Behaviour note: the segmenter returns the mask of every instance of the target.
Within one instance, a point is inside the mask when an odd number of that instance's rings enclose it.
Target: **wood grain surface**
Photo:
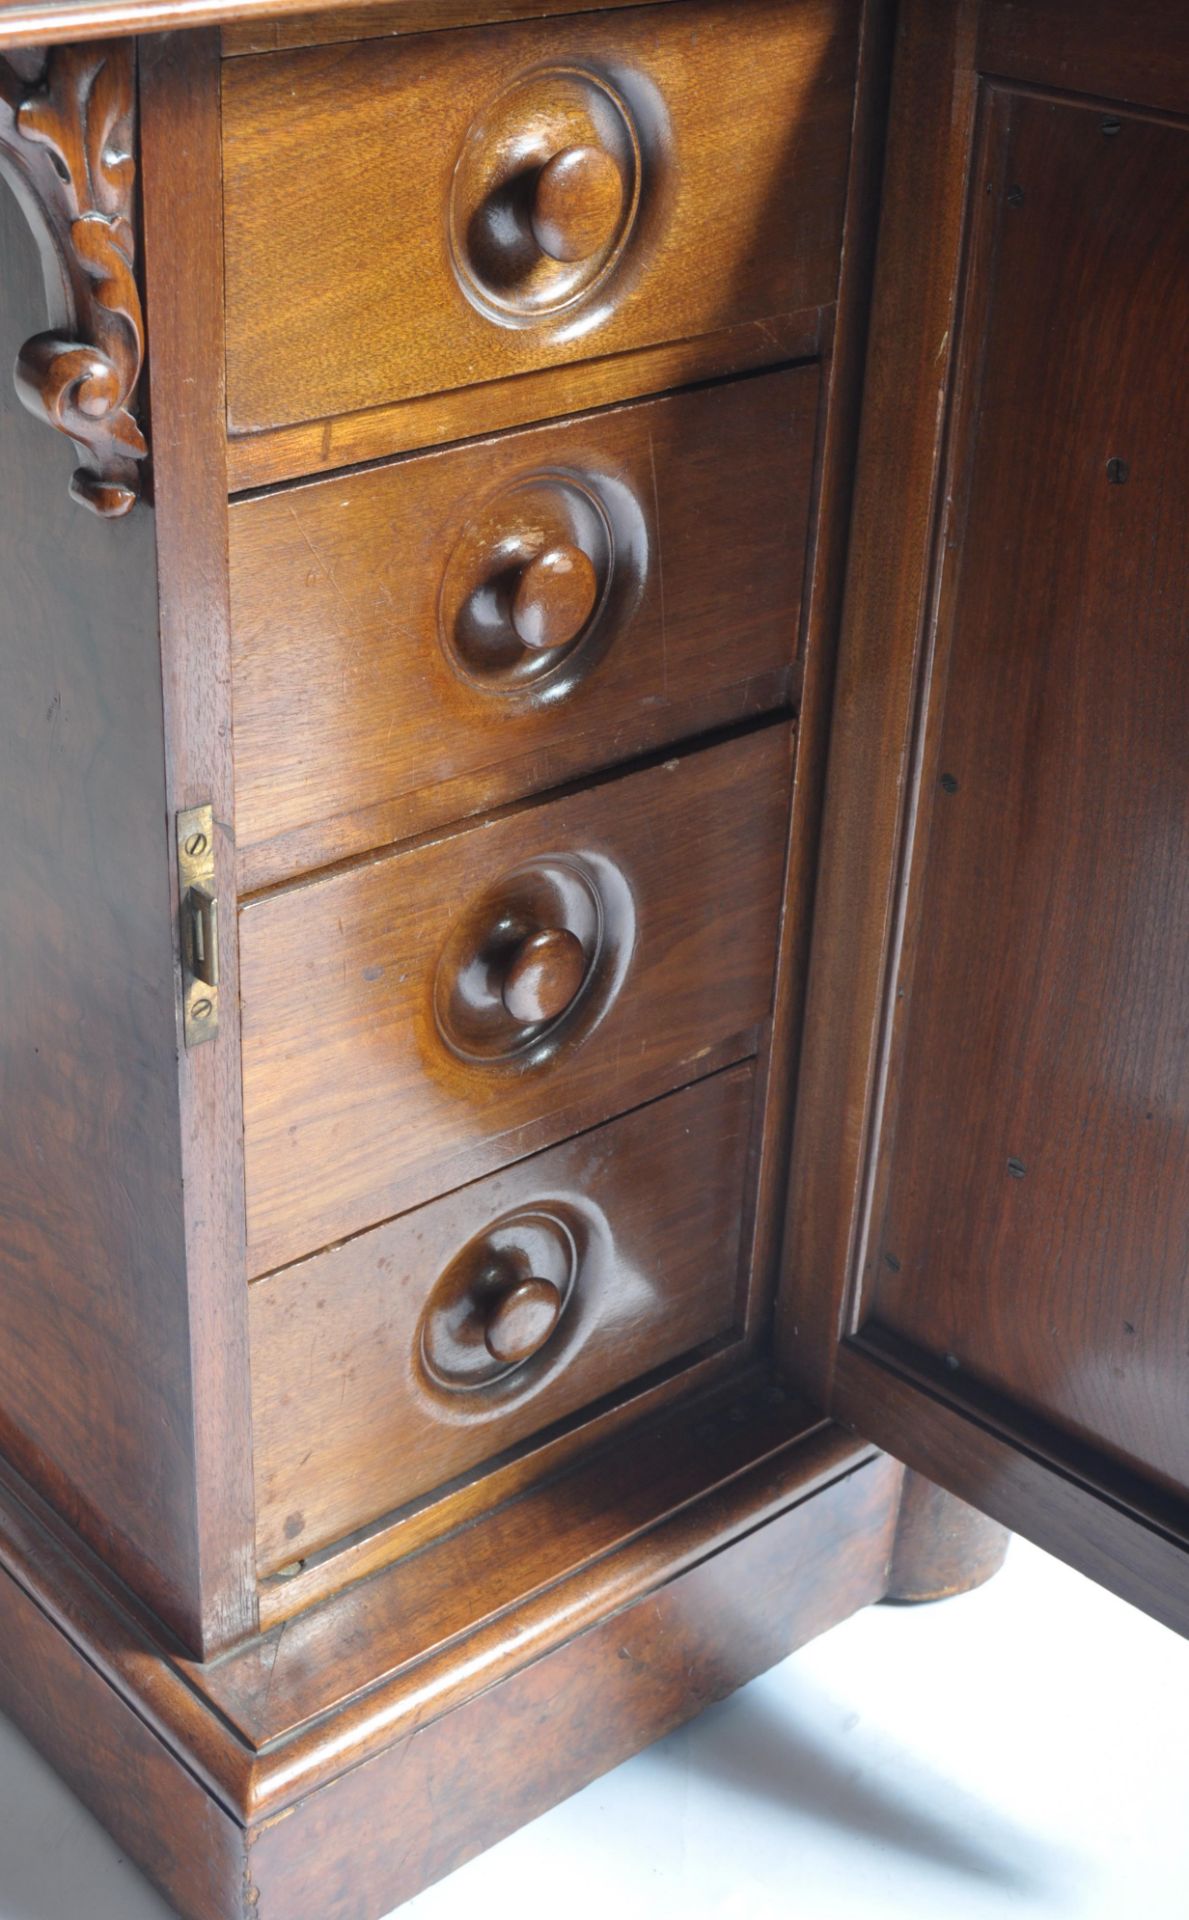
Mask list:
[[[233,493],[274,485],[528,425],[566,418],[578,412],[656,396],[691,385],[811,359],[829,347],[835,311],[829,303],[765,320],[747,322],[686,339],[619,353],[608,358],[564,365],[390,404],[369,405],[346,415],[229,438],[226,465]]]
[[[246,1155],[251,1273],[281,1265],[713,1069],[753,1051],[771,1006],[791,747],[790,729],[779,722],[760,731],[250,903],[241,911]],[[559,889],[580,912],[592,959],[591,983],[571,1022],[526,1051],[500,1007],[467,996],[487,992],[489,962],[478,959],[526,888],[533,897]]]
[[[10,393],[2,415],[4,633],[0,954],[4,1008],[0,1420],[7,1456],[193,1650],[211,1650],[255,1625],[251,1479],[242,1439],[249,1418],[233,915],[225,924],[222,964],[229,1002],[222,1041],[196,1059],[181,1048],[177,1012],[177,901],[172,820],[179,807],[207,800],[230,818],[229,680],[218,654],[226,644],[218,197],[194,189],[217,173],[217,44],[201,35],[184,46],[141,48],[140,263],[156,314],[149,399],[171,426],[153,465],[153,502],[100,529],[49,493],[63,478],[52,449],[39,449]],[[15,345],[43,318],[37,261],[6,190],[2,200],[5,319]],[[220,846],[219,873],[233,902],[230,833]],[[95,69],[93,130],[103,127],[104,69]],[[175,246],[199,290],[182,292]],[[121,299],[115,275],[102,281],[109,299]],[[168,123],[168,164],[158,165]]]
[[[267,1915],[270,1897],[287,1920],[369,1920],[461,1864],[494,1841],[785,1657],[799,1645],[881,1594],[891,1549],[889,1496],[898,1485],[899,1469],[885,1458],[861,1468],[814,1497],[791,1506],[730,1548],[679,1575],[643,1602],[599,1623],[550,1656],[482,1695],[465,1716],[447,1716],[321,1792],[300,1801],[289,1820],[263,1822],[252,1843],[251,1872]]]
[[[647,1373],[741,1330],[742,1242],[753,1105],[753,1070],[741,1066],[534,1157],[255,1285],[251,1297],[259,1562],[262,1575],[293,1562]],[[545,1256],[563,1308],[538,1354],[512,1372],[493,1362],[479,1338],[485,1291],[521,1247],[527,1261]]]
[[[0,1433],[5,1454],[175,1630],[201,1644],[194,1446],[177,1077],[177,1035],[153,516],[143,507],[116,521],[83,513],[67,495],[73,451],[24,411],[7,376],[0,384],[0,569],[4,598],[0,675],[0,1201]],[[39,258],[7,185],[0,193],[0,324],[11,352],[45,323]]]
[[[1189,760],[1186,756],[1189,479],[1189,314],[1183,292],[1189,241],[1189,133],[1145,120],[995,91],[982,164],[992,186],[972,256],[947,574],[944,578],[907,927],[865,1315],[1174,1491],[1189,1492]]]
[[[237,1894],[244,1886],[248,1838],[241,1824],[212,1797],[179,1755],[104,1678],[101,1671],[7,1571],[0,1571],[0,1706],[88,1808],[186,1920],[244,1920]]]
[[[811,1413],[758,1370],[630,1429],[612,1448],[575,1463],[571,1471],[534,1486],[472,1527],[455,1531],[229,1655],[201,1669],[186,1661],[179,1667],[219,1724],[255,1755],[248,1790],[252,1817],[267,1818],[470,1700],[775,1518],[794,1501],[807,1500],[878,1457],[870,1447]],[[902,1471],[889,1459],[884,1489],[898,1504]]]
[[[179,812],[211,804],[215,823],[214,882],[222,913],[219,924],[220,1028],[214,1043],[177,1049],[190,1316],[188,1363],[193,1386],[195,1471],[202,1578],[203,1645],[212,1652],[256,1626],[252,1475],[243,1437],[250,1423],[246,1306],[243,1287],[245,1242],[232,764],[225,443],[222,433],[222,229],[219,193],[218,48],[214,33],[147,41],[139,48],[146,292],[153,308],[153,350],[149,381],[154,415],[168,424],[153,457],[159,580],[159,659],[165,731],[165,777],[171,856]],[[171,858],[172,905],[177,912],[176,862]]]
[[[256,887],[554,784],[679,737],[780,704],[788,697],[797,642],[818,408],[818,369],[807,367],[619,409],[234,503],[230,515],[237,835],[241,886]],[[506,611],[488,610],[490,667],[478,644],[462,652],[478,594],[494,599],[525,556],[543,551],[553,536],[586,540],[596,561],[598,609],[553,661],[530,659]]]
[[[847,1306],[877,1092],[878,1053],[888,954],[895,926],[895,884],[922,630],[927,616],[939,413],[948,380],[976,85],[971,68],[978,21],[977,0],[939,11],[930,0],[908,0],[899,14],[900,46],[884,160],[879,238],[823,811],[789,1189],[784,1282],[778,1304],[778,1350],[792,1380],[827,1402]],[[920,185],[929,180],[928,218],[921,216]]]
[[[538,17],[549,12],[577,12],[621,4],[621,0],[354,0],[347,7],[312,11],[310,0],[5,0],[0,12],[0,46],[39,48],[60,42],[223,26],[227,52],[250,50],[252,35],[264,36],[264,46],[288,42],[290,31],[298,44],[324,39],[355,38],[371,32],[397,32],[407,19],[419,31],[489,20]],[[636,4],[658,4],[660,0],[636,0]]]
[[[1187,106],[1185,77],[1189,69],[1189,13],[1174,0],[1093,0],[986,0],[981,13],[977,60],[984,74],[1008,76],[1017,81],[1185,114]]]
[[[285,48],[390,35],[450,30],[460,27],[596,11],[621,7],[624,0],[370,0],[370,4],[310,9],[310,0],[304,0],[306,11],[284,12],[275,7],[266,13],[246,13],[242,19],[229,18],[221,34],[225,57]],[[663,0],[632,0],[635,5],[663,4]],[[233,16],[234,6],[224,10]]]
[[[1163,117],[1030,88],[1135,89],[1159,106],[1189,103],[1189,57],[1179,10],[1166,8],[1145,38],[1122,9],[976,5],[941,12],[911,0],[902,9],[798,1109],[780,1351],[798,1382],[933,1479],[1183,1630],[1189,1445],[1184,1372],[1185,1056],[1183,680],[1185,469],[1184,380],[1185,131]]]
[[[27,1511],[0,1493],[0,1703],[57,1764],[185,1920],[246,1920],[271,1913],[313,1920],[333,1903],[370,1920],[471,1850],[523,1820],[883,1591],[899,1496],[900,1470],[771,1389],[748,1403],[722,1395],[622,1449],[611,1467],[497,1517],[494,1527],[444,1543],[453,1573],[427,1555],[360,1587],[286,1631],[213,1665],[189,1665],[152,1637],[38,1528]],[[422,1811],[447,1772],[463,1783],[458,1828]],[[513,1764],[525,1713],[538,1728],[539,1767]],[[541,1733],[544,1700],[568,1702],[556,1746]],[[501,1737],[512,1741],[508,1761],[484,1775],[485,1757]],[[365,1787],[370,1819],[357,1825],[355,1789]],[[72,1737],[79,1707],[89,1722],[86,1746]]]
[[[840,1420],[878,1427],[882,1443],[909,1466],[996,1521],[1053,1554],[1183,1636],[1189,1635],[1189,1587],[1184,1576],[1189,1548],[1189,1526],[1182,1502],[1143,1496],[1102,1472],[1102,1457],[1086,1446],[1073,1452],[1056,1432],[1031,1424],[992,1401],[973,1410],[977,1392],[966,1385],[957,1396],[894,1349],[850,1342],[840,1347],[834,1400]]]
[[[762,0],[744,10],[715,0],[571,17],[564,25],[532,23],[242,58],[224,64],[229,423],[236,433],[331,415],[791,313],[833,301],[837,281],[853,86],[856,10],[852,0],[807,0],[793,7]],[[481,181],[505,134],[477,123],[488,112],[511,141],[519,113],[545,153],[572,143],[565,127],[588,125],[587,108],[568,102],[573,81],[546,78],[552,65],[623,94],[638,143],[634,222],[612,267],[555,305],[527,267],[525,280],[483,251],[474,226],[487,202],[461,207],[455,169],[466,146]],[[482,287],[503,283],[511,275],[498,319],[484,308]],[[293,232],[311,235],[308,270],[293,272]],[[624,116],[606,105],[594,114],[608,141]]]
[[[890,0],[867,0],[862,10],[842,267],[835,325],[822,369],[822,418],[801,637],[797,698],[797,750],[791,799],[785,892],[757,1196],[756,1278],[772,1274],[778,1316],[785,1301],[807,1304],[792,1287],[787,1242],[787,1220],[801,1197],[789,1175],[801,1049],[807,1039],[806,998],[841,611],[844,592],[878,214],[894,21]]]

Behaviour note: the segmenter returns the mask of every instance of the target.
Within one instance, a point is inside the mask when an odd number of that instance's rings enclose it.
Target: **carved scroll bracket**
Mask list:
[[[76,441],[84,457],[71,482],[71,496],[98,514],[113,517],[128,513],[139,495],[139,463],[148,449],[131,410],[143,362],[144,325],[135,272],[134,189],[135,54],[131,41],[54,48],[44,55],[0,57],[0,169],[14,188],[41,249],[50,327],[24,343],[15,370],[16,390],[29,410]]]

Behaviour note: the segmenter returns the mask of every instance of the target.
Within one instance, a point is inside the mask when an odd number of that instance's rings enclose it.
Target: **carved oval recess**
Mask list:
[[[41,249],[50,325],[20,347],[15,372],[16,389],[28,410],[76,442],[83,458],[71,484],[72,497],[99,515],[118,518],[134,506],[140,491],[138,464],[147,456],[146,442],[132,410],[143,362],[145,326],[135,271],[135,54],[133,41],[54,47],[40,63],[0,57],[0,168],[12,184]]]
[[[446,563],[439,600],[439,641],[457,673],[485,691],[511,695],[560,691],[559,680],[568,688],[596,652],[617,558],[615,530],[598,489],[583,476],[541,471],[525,474],[508,483],[476,509],[457,537]],[[533,564],[558,551],[583,555],[594,570],[595,597],[589,613],[560,644],[543,647],[527,644],[517,624],[517,597]]]
[[[454,1393],[496,1386],[547,1356],[564,1328],[582,1268],[585,1227],[577,1212],[563,1203],[543,1201],[539,1206],[519,1209],[490,1225],[461,1248],[433,1285],[420,1325],[420,1362],[430,1384]],[[510,1361],[491,1351],[491,1331],[505,1301],[535,1284],[557,1302],[552,1315],[542,1315],[540,1335],[530,1351]]]
[[[438,601],[438,641],[456,673],[483,694],[544,705],[566,699],[596,667],[610,647],[628,643],[651,561],[648,523],[639,502],[621,479],[604,472],[541,468],[510,474],[491,495],[477,503],[456,533],[442,535],[448,549]],[[548,645],[527,644],[519,599],[535,565],[561,551],[586,557],[593,573],[594,595],[589,614],[568,633],[553,631]]]
[[[622,987],[635,943],[635,914],[630,889],[615,864],[599,855],[566,853],[538,858],[501,876],[462,912],[448,935],[436,969],[433,999],[436,1031],[453,1057],[478,1067],[527,1069],[544,1065],[565,1049],[581,1043],[600,1023]],[[534,975],[524,993],[526,970]]]
[[[579,67],[539,68],[517,79],[482,110],[469,129],[454,169],[448,209],[448,236],[454,271],[467,298],[491,319],[506,325],[534,325],[594,304],[619,265],[638,226],[645,164],[639,129],[627,99],[608,78]]]

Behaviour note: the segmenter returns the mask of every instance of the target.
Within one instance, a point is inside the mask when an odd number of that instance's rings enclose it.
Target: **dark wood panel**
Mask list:
[[[754,1093],[752,1069],[742,1066],[546,1152],[256,1285],[250,1294],[260,1573],[293,1562],[704,1343],[741,1333],[741,1244]],[[491,1317],[511,1287],[524,1286],[532,1274],[560,1295],[560,1313],[546,1295],[537,1346],[519,1367],[489,1352]]]
[[[897,904],[895,885],[920,650],[928,603],[940,399],[948,381],[976,88],[972,65],[979,0],[938,8],[932,0],[902,0],[898,17],[898,53],[885,158],[881,215],[817,881],[791,1165],[783,1282],[778,1307],[778,1348],[789,1377],[828,1405],[839,1334],[846,1321],[872,1124],[877,1116],[877,1072],[886,973]]]
[[[972,420],[969,484],[957,482],[917,835],[920,852],[899,991],[886,1164],[872,1236],[867,1313],[915,1344],[1172,1489],[1189,1491],[1189,802],[1186,526],[1189,522],[1189,313],[1183,286],[1189,247],[1189,132],[1095,109],[997,92],[989,116],[987,173],[994,207],[975,241],[958,449]]]
[[[153,517],[142,505],[121,520],[95,518],[67,496],[74,452],[20,406],[7,370],[0,384],[0,578],[3,582],[3,643],[0,647],[0,1354],[0,1439],[10,1460],[177,1631],[201,1645],[188,1318],[176,1056],[177,1044]],[[7,360],[47,323],[38,255],[6,184],[0,185],[0,349]]]
[[[232,20],[223,28],[222,43],[224,57],[403,33],[449,30],[462,26],[598,11],[621,6],[624,0],[379,0],[363,8],[357,4],[290,14],[272,12],[267,16]],[[635,5],[659,4],[661,0],[632,0]]]
[[[853,0],[758,1],[744,10],[712,0],[569,18],[563,25],[508,26],[246,58],[224,63],[229,419],[236,432],[315,418],[781,315],[832,301],[836,289],[850,124],[857,10]],[[529,126],[540,158],[573,147],[613,154],[622,205],[584,259],[563,262],[524,235],[508,253],[484,210],[503,205],[504,137]],[[316,269],[294,275],[292,232],[318,236]],[[577,70],[614,77],[623,106]],[[569,79],[547,78],[549,65],[566,67]]]
[[[230,514],[237,838],[242,882],[252,887],[413,833],[787,699],[797,641],[819,394],[817,368],[804,368],[633,406],[237,503]],[[591,557],[599,597],[588,619],[579,614],[553,650],[525,646],[513,625],[515,587],[532,559],[562,541]]]
[[[171,824],[183,809],[210,804],[216,826],[214,881],[221,907],[219,958],[221,986],[218,1039],[178,1054],[187,1271],[190,1308],[188,1363],[194,1398],[194,1455],[200,1548],[202,1645],[209,1653],[252,1630],[256,1622],[252,1551],[254,1512],[249,1452],[242,1442],[250,1421],[246,1307],[243,1288],[245,1243],[234,848],[222,334],[223,291],[217,36],[209,32],[143,43],[140,51],[145,285],[152,316],[151,400],[157,425],[153,475],[159,575],[160,663],[164,702],[166,803]],[[172,907],[177,915],[176,865],[171,857]]]
[[[977,79],[979,31],[992,12],[976,3],[945,10],[907,0],[901,11],[847,600],[845,607],[790,1203],[790,1272],[782,1297],[781,1352],[792,1377],[927,1476],[1174,1624],[1184,1624],[1184,1496],[1134,1461],[1137,1431],[1169,1461],[1179,1414],[1166,1405],[1167,1434],[1157,1435],[1127,1359],[1112,1392],[1085,1337],[1112,1285],[1098,1258],[1113,1234],[1129,1258],[1140,1234],[1175,1233],[1185,1205],[1165,1181],[1142,1223],[1128,1173],[1160,1150],[1134,1108],[1130,1163],[1082,1162],[1080,1199],[1056,1177],[1051,1222],[1028,1214],[1029,1164],[1010,1147],[1001,1155],[996,1247],[1030,1218],[1030,1271],[1003,1257],[1006,1296],[1038,1288],[1080,1233],[1084,1262],[1035,1345],[1058,1399],[1111,1401],[1115,1452],[1031,1409],[963,1364],[962,1315],[1011,1346],[1016,1328],[973,1283],[985,1245],[957,1246],[967,1196],[950,1187],[951,1251],[968,1266],[936,1262],[929,1309],[918,1293],[920,1345],[897,1337],[868,1312],[871,1295],[897,1286],[899,1249],[866,1230],[868,1207],[881,1225],[884,1190],[867,1182],[885,1111],[916,1125],[931,1088],[916,1078],[896,1108],[902,1056],[887,1035],[913,1031],[932,1057],[966,1054],[966,1021],[1028,1022],[1055,1080],[1077,1068],[1078,1035],[1095,1034],[1114,1083],[1086,1084],[1086,1127],[1105,1145],[1104,1117],[1127,1075],[1116,1046],[1147,1019],[1127,982],[1113,1004],[1093,1003],[1115,951],[1129,950],[1162,1018],[1183,988],[1184,974],[1119,913],[1167,858],[1179,821],[1168,718],[1154,711],[1153,684],[1168,675],[1155,627],[1174,602],[1159,555],[1180,446],[1153,427],[1151,382],[1185,309],[1168,294],[1149,342],[1116,287],[1114,252],[1141,308],[1165,265],[1160,219],[1183,220],[1184,201],[1137,216],[1152,253],[1141,269],[1105,172],[1045,222],[1050,255],[1031,264],[1034,327],[1018,329],[1018,363],[1001,383],[998,435],[1016,439],[980,509],[999,537],[981,556],[984,607],[997,625],[978,676],[956,685],[946,646],[965,579],[970,445],[987,422],[981,396],[988,284],[997,284],[1006,313],[1021,311],[1019,234],[1007,267],[990,241],[1046,206],[1046,176],[1021,181]],[[1021,1049],[1009,1042],[950,1080],[913,1154],[894,1154],[895,1202],[932,1188],[935,1166],[992,1111],[1011,1129]],[[1108,473],[1103,434],[1131,436],[1132,402],[1150,488],[1155,458],[1166,487],[1121,571],[1118,539],[1137,469]],[[1130,842],[1133,856],[1114,872],[1117,891],[1073,953],[1068,928],[1081,903],[1039,897],[1031,859],[1072,864],[1101,905],[1109,876],[1096,868]],[[1084,116],[1095,162],[1136,127],[1136,159],[1108,161],[1122,183],[1141,156],[1146,124],[1109,108],[1028,96],[1030,111]],[[910,963],[918,935],[926,971],[937,941],[971,970],[945,1012],[921,1013]],[[946,914],[919,928],[920,891],[906,915],[905,845],[915,834],[919,873],[941,847],[954,892]],[[914,725],[926,675],[934,718],[961,704],[965,771]],[[1014,9],[1043,80],[1061,7]],[[1087,88],[1103,70],[1105,10],[1086,8]],[[993,821],[985,802],[995,773],[1015,767],[1017,806]],[[962,874],[944,849],[976,814],[984,831]],[[1032,911],[1019,951],[1004,952],[994,915]],[[1106,823],[1096,775],[1118,791],[1126,751],[1138,761]],[[999,962],[986,999],[963,995],[993,950]],[[1170,878],[1148,926],[1183,908],[1183,893]],[[1110,608],[1091,604],[1101,564],[1116,569]],[[1094,1245],[1092,1217],[1113,1185],[1122,1196]],[[1175,1063],[1167,1045],[1145,1057],[1166,1091]],[[1038,994],[1048,941],[1066,973]],[[1072,595],[1088,631],[1073,637],[1057,593]],[[914,1250],[930,1248],[937,1217],[923,1205]],[[1027,1079],[1020,1089],[1038,1127],[1050,1126]],[[1165,784],[1160,799],[1147,760],[1149,731]],[[1050,631],[1057,632],[1065,673],[1050,672]],[[1184,705],[1180,659],[1171,668],[1172,703]],[[1088,823],[1102,841],[1092,857],[1078,842]],[[992,137],[975,148],[980,103]],[[1131,34],[1120,9],[1113,18],[1120,46]],[[1080,84],[1071,35],[1067,82]],[[1030,568],[1031,599],[1015,590]],[[1011,681],[1029,706],[1004,698]],[[896,999],[901,939],[907,962]]]
[[[984,6],[976,57],[983,73],[1183,113],[1189,110],[1189,12],[1176,0],[1110,0],[991,0]]]
[[[790,1159],[798,1069],[803,1038],[814,898],[818,877],[828,747],[853,491],[886,121],[895,8],[889,0],[867,0],[862,11],[842,269],[835,330],[823,370],[823,412],[797,691],[797,748],[790,805],[788,857],[758,1190],[755,1272],[760,1281],[772,1273],[777,1307],[788,1284],[787,1218],[794,1191],[790,1183]]]
[[[250,1758],[247,1746],[213,1715],[190,1675],[209,1670],[196,1656],[183,1655],[178,1643],[153,1614],[57,1517],[52,1509],[0,1462],[0,1568],[74,1647],[84,1650],[85,1659],[171,1754],[184,1755],[186,1769],[226,1811],[233,1813],[244,1801]],[[180,1658],[185,1671],[172,1663]]]
[[[247,1833],[211,1797],[182,1763],[5,1571],[0,1571],[0,1706],[117,1840],[119,1845],[187,1920],[233,1920],[240,1914],[247,1855]]]
[[[263,1824],[251,1843],[251,1872],[266,1914],[271,1902],[291,1920],[367,1920],[439,1878],[524,1822],[783,1658],[796,1647],[882,1593],[892,1541],[891,1508],[899,1471],[886,1459],[860,1469],[551,1655],[482,1695],[464,1715],[448,1715],[330,1787],[301,1801],[286,1819]]]
[[[791,729],[779,723],[737,741],[706,749],[247,905],[241,915],[247,1185],[251,1271],[278,1266],[621,1111],[752,1050],[770,1010],[786,829]],[[504,1004],[510,974],[551,919],[587,970],[578,997],[564,1007],[572,983],[555,979],[557,1018],[523,1027]]]
[[[1021,1443],[1018,1436],[947,1397],[917,1374],[897,1369],[881,1356],[844,1343],[838,1355],[835,1403],[839,1418],[877,1431],[892,1454],[931,1480],[943,1475],[946,1488],[1013,1532],[1026,1537],[1180,1633],[1189,1636],[1189,1519],[1172,1526],[1170,1514],[1150,1515],[1120,1503],[1117,1492],[1075,1475],[1050,1447]]]

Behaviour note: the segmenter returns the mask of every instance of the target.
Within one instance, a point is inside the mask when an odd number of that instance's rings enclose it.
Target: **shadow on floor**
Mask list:
[[[789,1667],[781,1675],[779,1696],[761,1682],[706,1712],[697,1723],[654,1748],[648,1758],[653,1766],[679,1768],[741,1798],[769,1803],[799,1820],[832,1827],[878,1849],[888,1849],[941,1873],[977,1881],[1018,1898],[1038,1899],[1051,1888],[1057,1863],[1051,1850],[915,1759],[897,1776],[889,1768],[890,1751],[862,1727],[859,1716],[840,1707]]]

